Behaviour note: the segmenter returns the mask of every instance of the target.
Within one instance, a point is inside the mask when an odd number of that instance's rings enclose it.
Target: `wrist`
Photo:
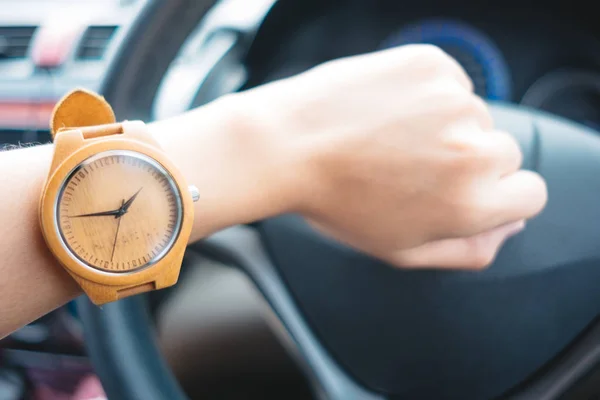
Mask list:
[[[336,164],[335,149],[336,145],[329,135],[312,132],[310,126],[305,125],[306,117],[301,110],[295,111],[294,107],[286,108],[285,99],[276,105],[278,92],[251,91],[228,96],[223,99],[224,110],[230,110],[226,119],[233,142],[241,143],[249,137],[264,153],[256,157],[256,162],[265,166],[270,172],[266,180],[269,184],[268,197],[272,200],[267,202],[272,211],[258,219],[279,214],[298,213],[309,217],[317,213],[327,194],[328,178],[328,168]]]
[[[306,146],[285,133],[285,128],[273,113],[268,114],[254,104],[253,95],[239,94],[225,96],[209,104],[177,117],[151,124],[151,131],[163,149],[176,163],[190,185],[198,187],[201,199],[195,204],[195,221],[191,241],[197,240],[211,233],[232,225],[252,222],[279,214],[297,211],[303,202],[303,196],[311,189],[307,188],[308,176],[308,161]]]
[[[301,212],[306,206],[307,200],[313,188],[314,181],[312,159],[315,155],[316,148],[312,135],[302,135],[289,128],[290,122],[273,108],[263,103],[263,107],[257,107],[256,95],[241,93],[224,97],[220,106],[227,111],[227,117],[223,118],[226,132],[233,147],[239,147],[239,153],[244,153],[247,158],[243,163],[248,169],[245,179],[254,180],[256,185],[251,198],[260,198],[258,209],[263,211],[252,219],[257,220],[284,213]]]

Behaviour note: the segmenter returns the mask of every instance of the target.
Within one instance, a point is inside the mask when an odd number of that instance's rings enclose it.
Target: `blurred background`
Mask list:
[[[456,1],[332,0],[222,0],[189,38],[163,80],[152,111],[157,120],[203,104],[223,94],[293,75],[328,60],[411,43],[431,43],[441,47],[461,63],[473,80],[478,94],[491,101],[513,102],[548,111],[600,129],[600,35],[594,15],[575,12],[571,4],[553,3],[540,8],[540,2],[507,0],[501,4],[463,0]],[[164,353],[191,397],[217,398],[293,398],[309,398],[306,382],[275,336],[271,315],[254,289],[242,275],[224,266],[211,264],[188,255],[184,268],[185,279],[171,291],[160,292],[148,298]],[[48,121],[55,102],[70,89],[79,86],[98,91],[104,75],[121,42],[143,6],[145,0],[0,0],[0,146],[5,148],[49,142]],[[68,398],[82,378],[92,374],[75,308],[69,304],[0,341],[0,400],[27,398]]]
[[[21,1],[1,0],[0,5],[0,139],[4,144],[12,144],[48,141],[48,120],[54,104],[66,91],[75,86],[97,88],[102,74],[107,65],[107,56],[119,26],[131,20],[136,11],[135,2],[130,1],[94,0],[77,1],[57,0],[29,0]]]

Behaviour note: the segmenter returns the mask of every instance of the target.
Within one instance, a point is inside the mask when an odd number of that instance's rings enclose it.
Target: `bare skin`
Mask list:
[[[520,170],[521,155],[517,145],[509,135],[495,130],[485,103],[472,93],[472,83],[454,60],[432,46],[408,46],[398,49],[340,60],[323,65],[298,76],[235,95],[226,96],[206,106],[171,119],[151,124],[149,129],[188,180],[200,189],[201,199],[196,205],[192,242],[225,227],[290,212],[302,213],[315,227],[345,243],[399,267],[483,268],[491,263],[505,239],[524,227],[524,221],[535,216],[545,206],[547,194],[544,181],[534,173]],[[73,299],[82,292],[51,256],[42,238],[37,219],[38,200],[52,155],[52,148],[48,145],[0,153],[1,186],[4,194],[0,207],[2,240],[0,270],[0,337]]]

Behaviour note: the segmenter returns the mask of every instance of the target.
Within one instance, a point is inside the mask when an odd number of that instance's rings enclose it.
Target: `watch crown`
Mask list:
[[[195,186],[191,185],[187,187],[192,197],[193,202],[197,202],[199,200],[200,196],[200,194],[198,188]]]

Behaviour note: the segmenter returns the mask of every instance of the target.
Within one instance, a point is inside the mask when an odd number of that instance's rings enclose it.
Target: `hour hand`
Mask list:
[[[87,217],[100,216],[118,216],[121,212],[120,208],[115,210],[107,211],[92,213],[69,216],[71,218]]]
[[[124,214],[126,213],[133,202],[143,188],[142,186],[134,195],[133,195],[126,201],[123,203],[120,209],[121,213]]]

